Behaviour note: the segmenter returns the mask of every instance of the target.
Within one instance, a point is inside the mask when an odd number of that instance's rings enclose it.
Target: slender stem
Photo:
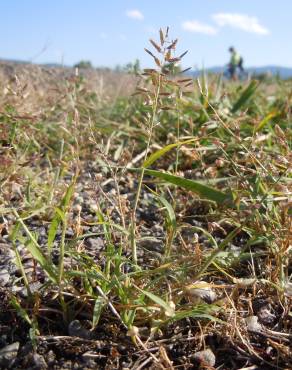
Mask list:
[[[59,287],[60,289],[62,281],[63,277],[64,265],[65,245],[65,238],[67,226],[66,213],[62,222],[62,230],[60,247],[59,264],[59,273],[58,277]]]
[[[54,181],[51,190],[49,200],[49,204],[51,204],[54,196],[55,190],[57,183],[59,180],[60,175],[61,171],[61,162],[63,157],[64,149],[64,139],[62,139],[61,142],[60,146],[59,163],[60,163],[55,174]]]
[[[138,204],[140,197],[143,180],[146,168],[142,167],[139,178],[137,191],[136,194],[134,206],[132,213],[131,230],[131,240],[132,257],[134,264],[137,264],[137,258],[136,241],[135,237],[136,229],[136,213]],[[149,132],[144,159],[144,161],[147,159],[149,152],[152,139],[155,120],[157,115],[158,105],[158,100],[161,88],[161,74],[159,73],[157,88],[156,89],[154,102],[152,108],[152,114],[149,127]]]
[[[24,284],[27,290],[28,296],[30,296],[31,298],[32,295],[29,284],[27,276],[23,265],[21,259],[20,255],[17,248],[15,244],[15,242],[14,241],[12,245],[16,256],[16,259],[18,266],[19,267],[23,278]]]
[[[176,96],[175,107],[175,108],[177,115],[176,132],[177,130],[177,142],[179,142],[180,138],[180,119],[178,103],[179,96]],[[175,172],[175,176],[176,175],[178,170],[179,154],[180,149],[178,146],[176,149]],[[179,92],[180,94],[180,91]]]

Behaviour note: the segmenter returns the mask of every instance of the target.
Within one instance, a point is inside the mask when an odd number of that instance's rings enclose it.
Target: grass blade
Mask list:
[[[257,81],[254,80],[253,79],[247,87],[242,93],[241,95],[235,103],[232,108],[231,111],[233,113],[237,112],[239,109],[245,105],[255,92],[258,86],[259,85]]]
[[[159,196],[158,199],[160,203],[164,206],[167,212],[167,219],[169,223],[173,229],[176,229],[176,218],[175,213],[172,206],[171,205],[164,197]]]
[[[166,153],[172,149],[181,145],[190,143],[196,140],[197,139],[189,139],[191,140],[181,141],[180,141],[176,143],[170,144],[155,152],[149,156],[149,157],[142,165],[143,168],[146,168],[153,164],[154,162]]]
[[[97,325],[99,321],[104,305],[105,307],[106,302],[103,297],[98,297],[95,301],[95,303],[93,311],[92,325],[92,329],[94,329]]]
[[[159,201],[165,209],[166,211],[166,220],[165,222],[167,231],[166,242],[165,250],[164,254],[166,258],[170,256],[173,239],[175,238],[177,226],[176,217],[174,210],[172,206],[164,197],[160,196],[157,197]]]
[[[203,264],[200,270],[197,275],[197,278],[199,278],[206,270],[215,259],[221,251],[223,251],[226,247],[234,238],[241,230],[241,227],[237,227],[227,235],[225,239],[219,244],[218,248],[215,249],[206,260]]]
[[[277,116],[278,112],[277,111],[273,111],[269,113],[263,118],[265,119],[262,119],[256,127],[255,126],[254,133],[255,133],[259,131],[272,119]]]
[[[155,303],[164,309],[168,316],[173,316],[175,312],[175,311],[168,303],[158,296],[152,293],[145,290],[139,289],[141,288],[136,287],[137,289],[149,298]]]
[[[146,169],[145,172],[147,174],[161,179],[165,181],[181,187],[185,189],[193,192],[200,195],[202,197],[209,200],[214,201],[219,204],[228,203],[233,203],[231,194],[227,194],[212,188],[203,184],[202,183],[187,179],[177,176],[162,172],[154,170],[150,170]]]
[[[53,269],[53,268],[48,262],[45,256],[42,252],[40,247],[38,243],[32,234],[24,223],[15,209],[13,209],[13,212],[17,220],[24,230],[31,242],[27,244],[27,248],[33,257],[41,266],[51,279],[55,282],[57,281],[56,275]]]
[[[47,243],[48,253],[49,258],[51,261],[51,256],[53,245],[57,232],[61,219],[58,213],[56,213],[50,225],[48,233],[48,239]]]

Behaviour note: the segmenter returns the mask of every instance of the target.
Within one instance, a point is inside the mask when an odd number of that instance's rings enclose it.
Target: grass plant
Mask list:
[[[20,113],[7,102],[0,110],[0,187],[1,235],[14,252],[20,275],[12,282],[17,289],[8,291],[10,303],[6,311],[16,313],[31,329],[28,333],[36,348],[40,336],[48,335],[52,313],[56,322],[62,321],[62,333],[68,333],[68,327],[73,320],[90,320],[92,337],[103,323],[110,322],[119,331],[127,332],[133,344],[161,368],[168,368],[161,347],[176,337],[183,341],[187,338],[184,326],[191,332],[197,348],[203,348],[204,338],[214,333],[221,338],[228,338],[234,347],[259,364],[289,366],[287,337],[291,341],[291,236],[292,229],[291,218],[291,115],[292,97],[291,82],[274,81],[272,86],[253,80],[241,83],[224,81],[219,77],[202,75],[196,82],[184,71],[173,74],[186,52],[177,54],[178,40],[172,40],[168,29],[159,31],[159,41],[149,40],[154,51],[144,49],[154,62],[154,67],[143,70],[134,95],[130,97],[115,97],[109,106],[109,99],[86,89],[84,80],[76,74],[63,85],[63,104],[47,105],[42,114]],[[244,324],[244,318],[256,315],[253,303],[260,297],[268,301],[273,312],[281,312],[281,318],[275,319],[275,326],[261,332],[263,338],[270,338],[271,354],[258,351],[252,340],[252,334]],[[233,368],[231,363],[226,364],[218,354],[218,363],[225,368]],[[33,260],[32,271],[27,269],[26,258]],[[32,285],[38,281],[41,285],[40,291],[35,292]],[[27,293],[24,297],[16,293],[24,287]],[[177,361],[172,352],[171,361]]]

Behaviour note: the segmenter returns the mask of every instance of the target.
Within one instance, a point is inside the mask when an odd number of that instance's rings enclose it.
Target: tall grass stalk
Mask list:
[[[136,215],[138,204],[140,197],[143,180],[145,173],[145,169],[146,168],[142,167],[139,177],[137,190],[135,199],[134,206],[132,213],[131,228],[131,236],[130,240],[131,244],[132,258],[135,265],[137,265],[137,260],[136,235]],[[146,146],[146,150],[144,158],[144,162],[147,160],[152,139],[155,122],[157,116],[158,104],[158,99],[161,87],[161,74],[159,74],[157,86],[155,93],[155,97],[154,102],[152,108],[152,115],[150,121],[149,128],[149,132]]]
[[[159,109],[170,109],[164,106],[160,95],[166,94],[168,96],[172,95],[167,90],[174,86],[178,87],[180,92],[180,85],[167,78],[167,76],[175,71],[175,63],[179,62],[186,52],[179,57],[173,57],[172,53],[175,49],[178,40],[169,41],[168,33],[169,29],[167,27],[165,34],[160,28],[160,45],[151,39],[150,42],[158,53],[159,57],[155,56],[152,52],[147,49],[144,50],[153,58],[155,63],[158,68],[157,70],[152,70],[149,74],[145,68],[145,74],[150,76],[150,80],[154,88],[154,93],[146,89],[142,89],[142,91],[150,101],[149,105],[151,110],[148,122],[146,122],[147,128],[147,140],[144,158],[144,163],[147,161],[151,143],[152,142],[154,129],[157,124],[157,118],[159,113]],[[132,257],[134,264],[137,265],[136,231],[136,217],[137,209],[141,193],[142,185],[145,173],[145,167],[143,166],[140,170],[137,189],[131,220],[130,243],[131,243]],[[178,119],[177,128],[177,136],[179,137],[179,121]],[[177,153],[176,170],[177,170],[178,157]],[[177,96],[175,100],[179,100]]]

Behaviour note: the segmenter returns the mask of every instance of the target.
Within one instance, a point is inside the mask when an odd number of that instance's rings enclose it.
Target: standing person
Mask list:
[[[229,50],[229,51],[231,54],[230,63],[229,61],[228,69],[230,76],[232,80],[236,80],[237,79],[237,75],[236,72],[238,67],[241,73],[245,72],[244,71],[243,64],[243,59],[240,55],[235,49],[234,47],[230,47]]]

